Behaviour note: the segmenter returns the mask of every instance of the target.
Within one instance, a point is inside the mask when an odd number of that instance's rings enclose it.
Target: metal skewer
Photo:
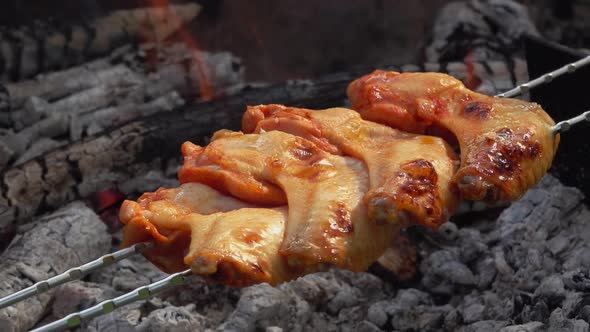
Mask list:
[[[521,84],[514,88],[496,96],[499,97],[513,97],[521,94],[526,93],[531,89],[550,82],[554,79],[568,73],[573,73],[578,69],[587,65],[590,64],[590,55],[589,55],[575,62],[566,65],[558,69],[543,75],[526,83]]]
[[[89,273],[131,256],[142,252],[146,249],[154,246],[153,243],[148,242],[146,243],[139,243],[127,248],[102,256],[97,259],[85,264],[68,270],[63,273],[42,281],[38,282],[31,286],[0,299],[0,309],[4,308],[33,296],[42,293],[67,282],[80,279]]]
[[[556,134],[561,133],[567,131],[574,125],[584,121],[590,121],[590,111],[587,111],[577,116],[567,120],[557,123],[552,129],[553,133]]]
[[[146,299],[154,294],[164,290],[184,283],[186,277],[192,274],[191,269],[170,275],[164,279],[139,288],[113,299],[104,301],[80,312],[73,313],[63,318],[31,331],[38,332],[60,331],[66,329],[75,327],[81,324],[81,322],[110,312],[120,307],[142,299]]]

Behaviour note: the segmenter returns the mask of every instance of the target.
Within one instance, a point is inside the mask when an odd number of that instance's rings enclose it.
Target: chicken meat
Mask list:
[[[444,140],[436,137],[405,133],[380,124],[364,120],[355,111],[343,108],[335,108],[318,111],[274,105],[258,105],[247,109],[242,122],[242,130],[247,133],[262,133],[276,130],[289,133],[305,138],[324,150],[333,154],[341,154],[362,160],[367,166],[370,180],[369,191],[363,196],[369,211],[369,218],[377,222],[383,221],[407,226],[410,222],[434,228],[447,221],[458,204],[457,194],[449,183],[459,163],[456,155]]]
[[[238,198],[255,204],[272,205],[279,197],[268,198],[267,193],[277,188],[284,192],[288,209],[284,238],[279,251],[286,259],[291,269],[298,272],[316,271],[318,266],[337,266],[356,271],[363,271],[382,254],[399,231],[401,224],[379,223],[369,219],[363,198],[369,187],[368,173],[363,163],[357,159],[331,154],[319,148],[309,140],[279,131],[273,131],[257,134],[243,134],[238,132],[223,131],[216,133],[208,146],[202,147],[186,142],[182,149],[185,156],[185,161],[179,173],[181,183],[197,182],[206,184]],[[257,190],[247,190],[253,186]]]
[[[482,200],[490,202],[515,200],[522,196],[526,190],[538,182],[550,167],[559,142],[559,135],[553,134],[552,127],[555,123],[538,104],[512,99],[486,96],[469,90],[458,80],[448,75],[437,73],[400,73],[377,70],[352,82],[346,91],[353,107],[364,119],[384,124],[401,130],[416,133],[439,132],[447,139],[457,139],[461,154],[461,166],[453,178],[463,199]]]
[[[137,202],[126,200],[120,210],[120,219],[125,225],[123,230],[124,246],[147,241],[155,241],[155,246],[143,253],[147,259],[167,273],[182,271],[190,267],[194,273],[227,285],[239,287],[264,282],[275,284],[297,277],[288,267],[284,258],[278,253],[282,242],[287,214],[286,206],[271,208],[261,208],[222,194],[206,185],[195,183],[186,183],[177,188],[160,189],[155,192],[142,195]]]

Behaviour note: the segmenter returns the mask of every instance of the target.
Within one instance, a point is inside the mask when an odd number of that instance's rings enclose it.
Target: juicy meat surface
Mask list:
[[[260,208],[225,195],[205,185],[196,183],[185,183],[178,188],[160,189],[155,192],[142,195],[137,201],[124,201],[120,211],[120,219],[125,225],[123,230],[124,240],[123,247],[145,241],[154,241],[157,245],[143,253],[148,259],[167,273],[182,271],[190,267],[195,274],[201,275],[227,285],[240,287],[263,282],[274,284],[289,280],[297,276],[289,269],[283,256],[278,253],[283,239],[287,210],[286,206],[273,208]]]
[[[446,221],[455,210],[458,200],[450,184],[451,179],[456,170],[458,159],[450,147],[440,138],[422,135],[410,134],[393,129],[387,126],[364,120],[355,111],[343,108],[335,108],[318,111],[274,105],[261,105],[249,107],[243,118],[242,128],[245,133],[263,133],[275,130],[290,133],[309,140],[325,151],[334,154],[341,154],[361,160],[367,165],[370,179],[370,187],[364,198],[369,210],[369,219],[405,225],[411,222],[435,228]]]
[[[414,133],[423,133],[442,128],[456,137],[461,151],[461,166],[453,178],[464,199],[490,201],[515,200],[522,196],[526,190],[538,182],[550,167],[559,142],[559,135],[553,135],[551,128],[555,123],[537,104],[513,99],[486,96],[469,90],[458,80],[448,75],[437,73],[398,73],[379,70],[353,81],[349,86],[347,92],[353,108],[359,112],[364,119]]]
[[[319,148],[309,140],[286,133],[273,131],[257,134],[244,134],[236,132],[224,131],[216,134],[208,146],[203,148],[190,143],[184,143],[185,161],[179,173],[180,183],[197,182],[211,185],[240,199],[259,204],[272,204],[266,193],[277,188],[282,191],[288,205],[288,213],[283,241],[279,250],[292,269],[298,272],[316,271],[320,265],[333,265],[356,271],[363,271],[382,254],[399,230],[400,225],[373,222],[369,217],[363,198],[369,187],[367,170],[362,162],[353,158],[331,154]],[[245,188],[255,185],[256,191],[236,190],[241,186]],[[225,180],[212,183],[210,179],[216,179],[221,177]]]

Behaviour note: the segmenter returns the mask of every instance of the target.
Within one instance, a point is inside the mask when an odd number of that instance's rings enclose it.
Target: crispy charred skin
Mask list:
[[[551,128],[555,123],[542,109],[539,105],[514,99],[490,97],[470,91],[458,80],[448,75],[436,73],[403,73],[376,71],[352,82],[349,86],[347,92],[353,108],[359,112],[363,118],[414,133],[424,133],[433,128],[443,128],[455,135],[461,150],[461,166],[453,179],[465,199],[491,201],[516,200],[529,188],[538,182],[550,167],[559,142],[559,136],[552,133]]]
[[[240,287],[263,282],[275,284],[289,280],[298,275],[288,268],[286,260],[278,252],[283,239],[287,214],[287,207],[269,208],[259,208],[224,195],[202,184],[189,183],[173,189],[160,189],[153,193],[145,193],[137,202],[125,201],[120,211],[120,219],[125,225],[123,232],[123,246],[129,246],[135,243],[147,241],[154,241],[157,245],[143,254],[165,272],[170,273],[181,271],[190,267],[194,273],[230,286]]]
[[[320,265],[335,265],[355,271],[363,271],[381,255],[399,229],[399,225],[387,224],[378,224],[369,221],[366,206],[362,199],[368,188],[368,175],[363,163],[355,159],[330,154],[316,146],[313,142],[303,138],[277,131],[248,135],[227,132],[216,135],[206,148],[192,147],[182,149],[190,152],[180,172],[182,182],[191,181],[208,183],[208,178],[230,173],[230,179],[247,179],[263,186],[267,184],[281,188],[287,198],[289,209],[284,240],[279,251],[287,260],[291,268],[301,273],[317,270]],[[266,196],[256,197],[259,192],[265,193],[264,189],[255,192],[241,191],[231,192],[239,198],[267,203]],[[233,184],[225,182],[230,188]]]
[[[383,221],[404,226],[411,222],[434,228],[445,222],[456,207],[458,201],[456,193],[450,185],[450,180],[456,170],[457,158],[449,146],[441,139],[435,137],[409,134],[395,130],[389,127],[361,119],[357,112],[342,108],[336,108],[318,111],[274,105],[261,105],[253,107],[249,107],[243,118],[242,125],[244,132],[260,133],[275,130],[285,132],[302,137],[314,143],[325,151],[334,154],[342,154],[363,160],[367,166],[370,176],[370,188],[363,198],[368,205],[369,219],[377,221]]]

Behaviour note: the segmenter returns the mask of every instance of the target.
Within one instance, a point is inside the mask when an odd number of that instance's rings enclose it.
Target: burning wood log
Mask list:
[[[87,136],[94,135],[100,132],[105,128],[108,128],[126,123],[135,118],[144,117],[160,112],[166,112],[176,109],[184,104],[184,100],[174,90],[165,95],[141,105],[130,103],[119,106],[104,108],[91,113],[80,115],[82,116],[72,118],[70,124],[70,137],[72,141],[78,140],[82,137],[82,133],[85,132]]]
[[[39,149],[47,151],[44,145],[33,144],[38,140],[65,136],[69,133],[70,141],[76,141],[85,135],[92,135],[108,128],[126,123],[138,117],[150,115],[156,112],[172,110],[183,104],[184,100],[175,90],[187,96],[193,96],[199,92],[199,87],[208,83],[216,94],[221,95],[232,92],[232,87],[239,86],[243,78],[243,68],[237,58],[227,52],[217,53],[199,52],[177,45],[162,53],[155,51],[162,56],[162,66],[152,73],[147,73],[145,59],[130,60],[142,63],[138,69],[136,63],[122,63],[109,67],[105,64],[109,62],[103,59],[95,61],[95,65],[86,65],[55,73],[32,80],[8,85],[13,105],[22,105],[22,108],[7,112],[3,125],[12,127],[4,135],[0,135],[0,166],[5,167],[15,160],[22,162],[30,159],[31,155],[38,155]],[[200,77],[193,72],[198,65],[203,66],[207,77]],[[154,45],[148,45],[129,54],[136,56]],[[195,52],[199,53],[199,59],[205,62],[197,64]],[[204,78],[208,82],[201,82]]]
[[[103,55],[127,43],[151,41],[162,41],[185,23],[195,18],[201,10],[200,6],[194,3],[156,8],[142,8],[114,11],[108,16],[78,25],[71,26],[67,29],[59,29],[47,23],[40,23],[33,26],[14,29],[6,29],[0,32],[0,60],[4,65],[0,73],[0,81],[14,81],[31,76],[49,69],[61,68],[77,64],[89,59]]]
[[[6,84],[6,88],[10,96],[10,102],[13,109],[17,109],[23,106],[26,100],[31,97],[38,97],[47,101],[51,101],[68,96],[77,92],[97,86],[106,84],[115,85],[121,85],[125,83],[139,83],[140,79],[137,74],[124,65],[112,65],[109,58],[104,58],[86,64],[61,71],[54,72],[31,80],[22,81],[17,83],[10,83]]]
[[[78,202],[69,205],[51,214],[36,220],[33,228],[16,238],[12,242],[0,258],[0,297],[30,286],[36,282],[86,262],[109,251],[111,239],[107,232],[106,227],[94,213],[82,203]],[[30,329],[44,314],[55,291],[51,290],[38,296],[19,303],[0,311],[0,331],[21,331]]]

